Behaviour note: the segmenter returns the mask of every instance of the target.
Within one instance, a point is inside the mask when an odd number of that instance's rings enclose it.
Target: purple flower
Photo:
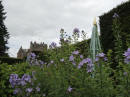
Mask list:
[[[83,59],[83,55],[80,55],[80,58]]]
[[[92,62],[90,58],[85,58],[87,59],[84,59],[79,63],[78,68],[79,70],[84,64],[88,63],[86,64],[92,64]]]
[[[78,69],[80,69],[82,65],[78,65]]]
[[[15,86],[19,86],[19,85],[24,86],[28,83],[25,82],[31,82],[31,77],[28,75],[24,74],[22,78],[18,78],[18,75],[16,74],[11,74],[10,77],[9,81],[13,89]],[[14,92],[18,92],[16,91],[18,90],[14,91]]]
[[[101,58],[104,58],[105,56],[105,54],[103,53],[99,53],[97,56]]]
[[[96,57],[95,61],[98,62],[99,61],[99,57]]]
[[[69,40],[65,40],[65,43],[69,43],[70,41]]]
[[[56,48],[57,46],[58,45],[54,42],[53,41],[49,47],[52,49]]]
[[[124,72],[124,74],[126,77],[128,73],[126,72]]]
[[[32,53],[29,53],[27,57],[27,61],[34,60],[36,58],[36,54],[31,52]]]
[[[11,74],[10,77],[9,81],[13,89],[16,85],[20,84],[19,83],[19,79],[17,74]]]
[[[123,54],[125,57],[124,61],[127,65],[128,64],[130,63],[130,48],[128,48],[128,50]]]
[[[53,64],[54,62],[52,59],[50,63]]]
[[[73,88],[72,88],[69,86],[67,90],[69,92],[71,92]]]
[[[31,65],[35,65],[36,63],[36,54],[31,52],[31,53],[28,54],[27,58],[27,62]]]
[[[60,59],[61,62],[64,62],[64,59]]]
[[[116,13],[114,13],[113,18],[118,18],[120,16]]]
[[[85,63],[92,63],[91,59],[89,58],[85,58],[87,59],[83,59],[82,62]]]
[[[33,89],[31,88],[27,88],[26,91],[27,92],[31,93]]]
[[[127,51],[130,52],[130,48],[128,48]]]
[[[31,78],[30,75],[25,74],[22,76],[22,80],[26,81],[27,82],[31,82]]]
[[[84,59],[79,63],[78,68],[79,70],[85,63],[89,64],[92,64],[92,62],[90,58],[85,58],[87,59]]]
[[[107,61],[108,60],[106,56],[104,59],[104,61]]]
[[[124,61],[127,65],[128,64],[130,63],[130,59],[125,58]]]
[[[84,64],[83,61],[81,61],[78,66],[78,69],[80,69],[83,65]]]
[[[11,74],[10,76],[10,80],[17,80],[18,79],[18,75],[16,74]]]
[[[72,54],[77,55],[79,54],[79,51],[76,51],[72,52]]]
[[[98,62],[100,59],[104,61],[107,61],[107,56],[106,58],[104,53],[100,53],[96,55],[96,57],[95,61]]]
[[[35,59],[36,55],[35,53],[31,53],[31,57],[34,57]]]
[[[72,54],[69,58],[69,61],[74,61],[74,56]]]
[[[23,80],[21,80],[20,83],[23,87],[24,86],[26,85],[26,82]]]
[[[17,87],[13,92],[13,94],[18,94],[19,90]]]
[[[40,60],[39,61],[39,62],[42,66],[44,63],[44,62]]]
[[[93,66],[95,65],[91,64],[87,64],[87,72],[89,73],[93,71]]]
[[[75,66],[76,64],[73,60],[72,64]]]
[[[38,87],[36,87],[36,91],[39,92],[40,90],[40,88]]]
[[[128,48],[128,49],[123,55],[126,57],[130,57],[130,48]]]
[[[80,32],[78,28],[74,28],[73,32],[75,33],[75,32],[79,33]]]

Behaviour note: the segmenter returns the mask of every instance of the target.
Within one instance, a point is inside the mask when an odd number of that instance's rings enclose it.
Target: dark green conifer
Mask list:
[[[7,13],[4,12],[4,8],[2,4],[2,1],[0,1],[0,57],[3,56],[7,56],[8,55],[7,52],[8,48],[9,49],[7,45],[8,44],[9,34],[6,27],[4,23],[5,18],[6,18],[5,14]]]

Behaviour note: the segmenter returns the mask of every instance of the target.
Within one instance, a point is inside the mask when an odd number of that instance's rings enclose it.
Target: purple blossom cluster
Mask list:
[[[79,51],[75,51],[71,53],[74,55],[78,55],[79,53]]]
[[[79,53],[79,51],[73,51],[71,56],[69,57],[69,61],[72,62],[72,63],[75,67],[76,63],[74,60],[74,55],[78,55]]]
[[[72,89],[70,85],[67,90],[69,92],[71,92],[73,88]]]
[[[72,54],[69,58],[69,61],[74,61],[74,56]]]
[[[45,63],[41,60],[39,60],[36,58],[36,54],[31,52],[31,53],[28,54],[27,58],[27,62],[31,65],[39,65],[40,66],[44,64]]]
[[[72,34],[73,37],[75,42],[77,42],[77,41],[80,36],[80,32],[78,28],[75,28],[73,31],[73,36]]]
[[[28,88],[27,87],[26,92],[31,93],[33,90],[33,88]]]
[[[13,92],[13,94],[17,94],[21,92],[21,89],[20,88],[16,88]]]
[[[120,16],[116,13],[114,13],[113,18],[118,18]]]
[[[31,60],[36,59],[36,54],[31,52],[32,53],[29,53],[27,57],[27,61],[30,61],[31,59],[33,59]]]
[[[80,32],[78,28],[74,28],[73,32],[75,33],[79,33]]]
[[[94,65],[92,63],[88,63],[87,66],[87,72],[90,73],[93,71]]]
[[[24,86],[28,83],[31,83],[31,79],[30,75],[25,74],[21,77],[23,78],[19,78],[17,74],[11,74],[10,77],[9,81],[13,89],[15,86]]]
[[[52,60],[49,62],[52,64],[55,62]]]
[[[128,48],[126,52],[123,54],[125,57],[124,61],[127,65],[128,64],[130,63],[130,48]]]
[[[126,72],[124,72],[123,75],[126,76],[129,74]]]
[[[104,53],[100,53],[96,55],[96,57],[95,61],[98,62],[100,60],[107,61],[107,58]]]
[[[63,58],[59,60],[61,61],[59,62],[64,62],[64,58]]]
[[[92,64],[92,60],[89,58],[85,58],[87,59],[84,59],[79,63],[78,68],[79,69],[85,64],[87,64],[87,71],[88,73],[93,71],[93,66],[95,65]]]
[[[87,72],[92,72],[93,70],[93,66],[95,65],[92,64],[92,60],[89,58],[83,59],[83,55],[80,55],[80,59],[82,59],[82,61],[80,61],[79,65],[78,63],[78,69],[79,69],[85,64],[87,64]],[[74,60],[74,55],[79,55],[79,51],[77,50],[75,51],[73,51],[71,56],[69,57],[69,61],[72,62],[73,65],[76,65],[76,62]]]
[[[23,93],[22,92],[22,87],[24,87],[25,91],[27,94],[30,93],[35,90],[38,92],[40,92],[39,84],[35,89],[34,87],[34,89],[30,87],[27,88],[27,84],[31,83],[29,84],[31,85],[32,84],[33,86],[33,83],[31,79],[31,76],[26,74],[24,74],[20,79],[17,74],[11,74],[10,77],[9,81],[13,89],[14,88],[15,88],[13,92],[13,94]],[[33,75],[34,77],[34,74]],[[26,87],[26,88],[25,89],[25,87]]]
[[[84,59],[79,63],[78,68],[79,69],[86,63],[91,63],[91,59],[87,58],[85,59]]]
[[[80,58],[83,59],[83,55],[80,55]]]
[[[49,44],[49,48],[51,49],[55,49],[57,46],[58,45],[54,42],[52,42],[50,46]]]
[[[73,63],[74,59],[74,55],[78,55],[79,53],[78,49],[77,51],[73,51],[71,56],[69,57],[69,61],[72,61]]]

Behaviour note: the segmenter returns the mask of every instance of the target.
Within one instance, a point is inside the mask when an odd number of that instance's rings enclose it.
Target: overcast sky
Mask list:
[[[81,30],[86,30],[84,31],[88,33],[89,37],[91,34],[92,25],[94,17],[97,17],[110,10],[123,2],[127,1],[129,0],[3,0],[3,3],[7,17],[5,21],[5,24],[8,29],[8,31],[10,34],[9,44],[8,44],[10,48],[9,51],[10,56],[15,57],[17,52],[21,45],[22,45],[22,47],[27,49],[30,45],[30,41],[44,42],[48,44],[49,44],[53,41],[58,42],[60,33],[59,32],[61,28],[64,28],[67,33],[71,34],[74,28],[76,27],[80,29]]]

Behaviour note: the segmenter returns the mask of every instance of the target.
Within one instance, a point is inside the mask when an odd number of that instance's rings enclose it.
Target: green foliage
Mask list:
[[[88,57],[90,54],[89,50],[90,46],[90,38],[89,40],[85,40],[77,43],[74,45],[76,50],[77,50],[86,57]]]
[[[9,82],[10,73],[11,74],[18,74],[20,77],[24,74],[31,74],[34,68],[29,66],[29,64],[25,63],[18,64],[10,65],[3,63],[5,64],[0,64],[0,95],[3,97],[18,97],[14,95],[13,94],[13,90],[14,90],[11,86]]]
[[[111,54],[112,56],[112,50],[110,50],[107,54],[108,61],[107,62],[101,61],[94,63],[95,67],[93,72],[88,73],[86,69],[88,65],[84,64],[80,69],[76,68],[81,61],[80,54],[78,55],[74,55],[74,60],[76,64],[74,66],[73,62],[69,62],[69,56],[71,55],[75,48],[71,48],[67,45],[63,47],[58,49],[58,53],[56,49],[49,50],[48,54],[50,51],[50,58],[55,62],[53,63],[44,64],[43,67],[37,66],[32,66],[26,63],[16,64],[12,65],[4,64],[0,64],[0,88],[1,86],[0,94],[3,97],[8,97],[6,96],[13,97],[20,97],[24,96],[35,97],[44,97],[44,95],[46,95],[45,97],[129,97],[130,82],[130,65],[122,63],[119,64],[117,70],[113,70],[110,66],[112,63],[112,59]],[[23,91],[21,95],[20,93],[17,95],[13,95],[13,90],[14,90],[9,83],[9,78],[10,74],[18,74],[20,78],[21,77],[25,74],[29,74],[31,76],[32,84],[27,84],[26,86],[18,87]],[[30,87],[34,89],[33,90],[32,92],[28,94],[25,90]],[[38,85],[40,89],[37,93],[36,88]],[[70,88],[71,86],[72,90],[70,93],[68,90],[69,86]],[[65,58],[63,62],[60,61],[61,58]],[[127,75],[124,75],[124,72],[127,72]],[[35,72],[34,76],[31,72]],[[85,55],[84,58],[86,58]]]
[[[123,60],[122,61],[123,57],[122,55],[123,53],[123,44],[121,38],[122,40],[120,33],[121,35],[121,24],[119,20],[119,17],[115,17],[113,21],[113,26],[112,27],[114,39],[114,54],[115,58],[114,58],[116,63],[122,62]]]
[[[13,97],[12,92],[13,90],[10,85],[9,81],[9,77],[10,75],[13,71],[13,66],[12,65],[4,64],[0,64],[0,95],[3,97]]]

